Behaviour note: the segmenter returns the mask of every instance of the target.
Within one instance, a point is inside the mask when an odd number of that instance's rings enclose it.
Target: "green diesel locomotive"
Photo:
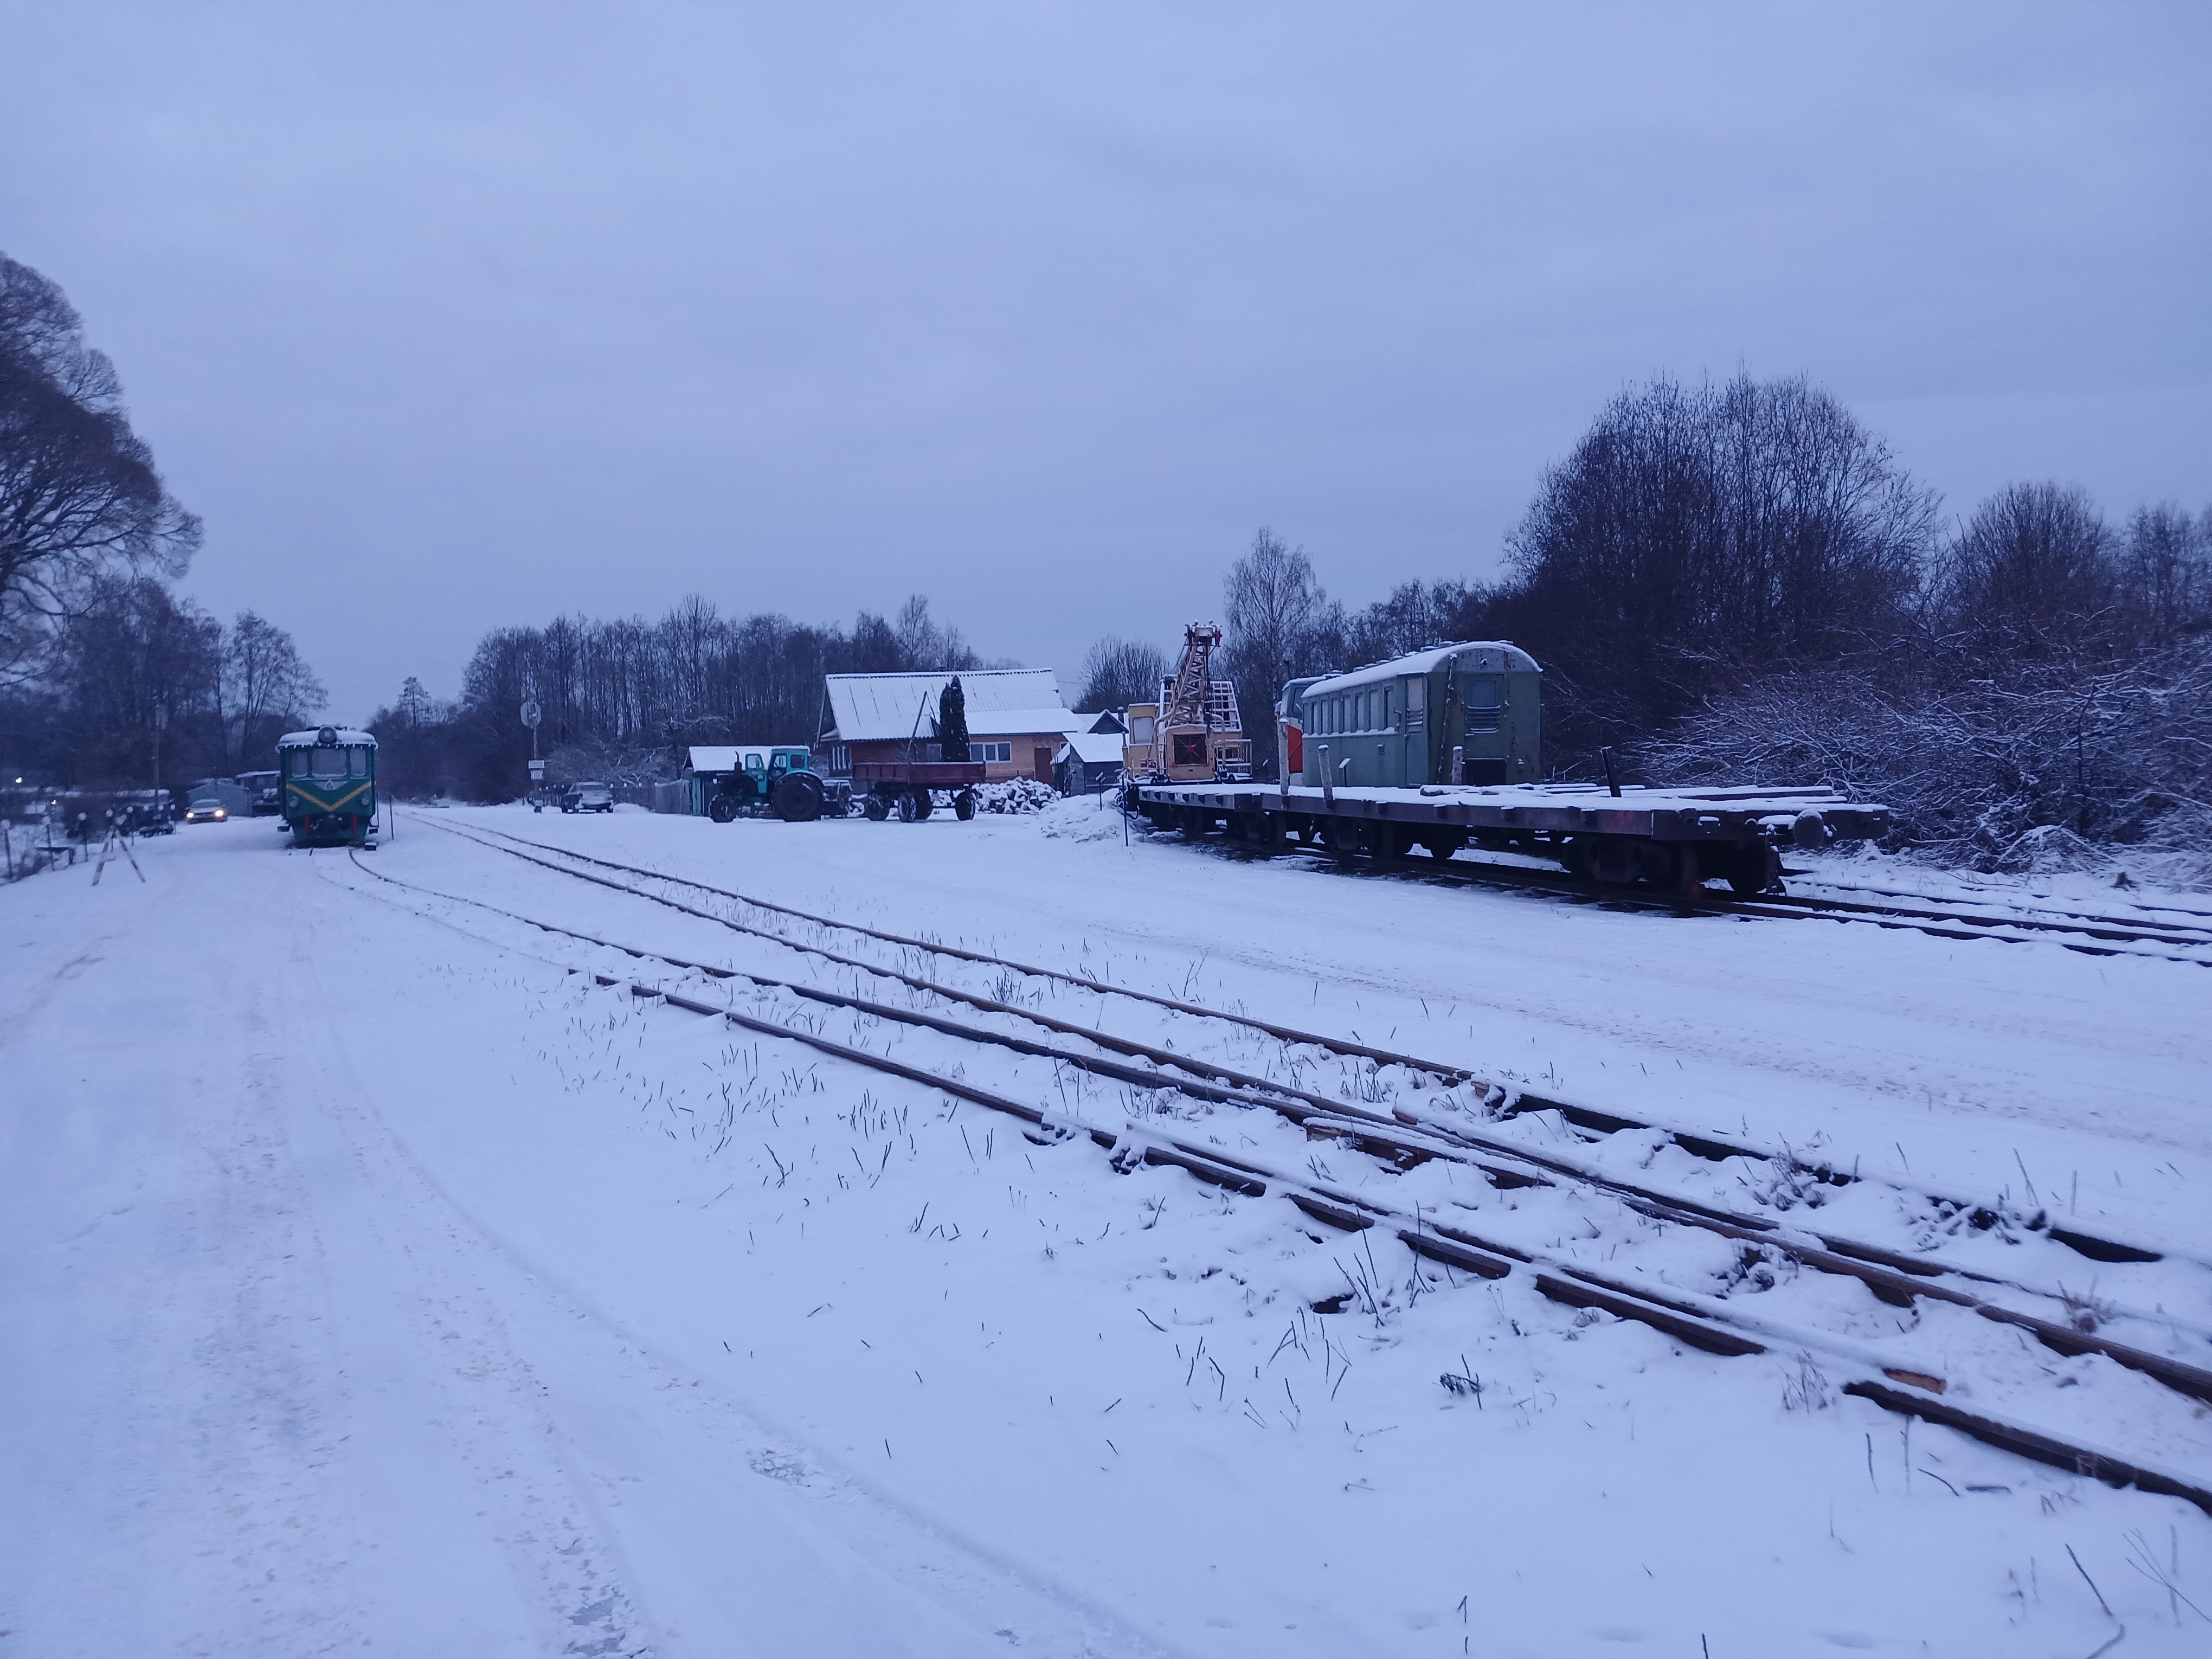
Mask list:
[[[370,732],[354,729],[326,726],[284,735],[278,742],[283,819],[295,846],[367,845],[377,809],[376,786],[377,740]]]

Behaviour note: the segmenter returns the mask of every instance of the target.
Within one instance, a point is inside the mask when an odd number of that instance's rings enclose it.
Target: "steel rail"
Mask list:
[[[1194,1147],[1130,1123],[1118,1133],[1077,1115],[1036,1107],[948,1075],[657,987],[588,970],[593,983],[811,1049],[1013,1117],[1054,1140],[1086,1136],[1123,1170],[1141,1164],[1179,1167],[1200,1180],[1256,1198],[1274,1192],[1316,1220],[1350,1231],[1404,1220],[1402,1210],[1328,1186],[1316,1186],[1217,1149]],[[1564,1305],[1598,1309],[1650,1327],[1701,1350],[1728,1358],[1766,1353],[1771,1321],[1747,1328],[1733,1310],[1702,1305],[1688,1293],[1656,1291],[1589,1268],[1498,1243],[1416,1213],[1413,1226],[1391,1229],[1414,1255],[1497,1280],[1526,1267],[1537,1292]],[[1841,1389],[1892,1412],[1937,1422],[2021,1455],[2111,1485],[2181,1498],[2212,1514],[2212,1488],[2106,1450],[2062,1439],[2031,1426],[1950,1406],[1941,1399],[1948,1381],[1929,1373],[1875,1364],[1873,1374],[1850,1378]],[[355,857],[356,868],[389,884],[472,906],[552,933],[690,969],[704,966],[610,942],[371,870]],[[1792,1332],[1791,1340],[1866,1363],[1832,1337]],[[1184,1079],[1164,1079],[1164,1087],[1203,1087]],[[706,970],[751,980],[736,970]]]
[[[2212,950],[2212,935],[2176,938],[2172,933],[2113,931],[2087,925],[2031,918],[1961,916],[1942,909],[1920,911],[1792,895],[1753,896],[1729,898],[1700,891],[1667,893],[1656,889],[1609,885],[1571,876],[1455,855],[1443,860],[1342,853],[1316,845],[1286,845],[1279,850],[1355,872],[1364,868],[1470,884],[1494,885],[1555,893],[1583,901],[1684,914],[1745,916],[1772,920],[1825,920],[1861,923],[1954,940],[1994,939],[2006,944],[2032,941],[2004,938],[1996,929],[2006,928],[2145,945]],[[2122,949],[2119,943],[2086,944],[2071,936],[2051,941],[2068,950],[2100,957],[2140,957],[2212,967],[2212,957]],[[1234,850],[1241,844],[1231,840],[1223,846]]]
[[[1315,1046],[1349,1057],[1381,1060],[1387,1052],[1211,1008],[1120,988],[1006,958],[877,930],[764,901],[688,878],[610,860],[489,830],[486,833],[542,852],[696,890],[831,927],[961,960],[1049,978],[1095,992],[1119,994],[1198,1016],[1261,1030],[1284,1041]],[[1565,1122],[1603,1134],[1633,1130],[1661,1132],[1696,1157],[1718,1162],[1737,1156],[1784,1164],[1838,1187],[1860,1179],[1835,1169],[1672,1125],[1657,1124],[1498,1084],[1463,1066],[1390,1053],[1389,1060],[1444,1079],[1482,1087],[1501,1116],[1556,1111]],[[843,965],[900,980],[909,986],[1064,1030],[1111,1048],[1116,1042],[1090,1028],[1060,1024],[1030,1010],[999,1003],[731,920],[486,841],[467,830],[438,824],[453,835],[566,876],[661,905]],[[2150,1263],[2175,1253],[2051,1224],[2040,1229],[2050,1239],[2094,1261]],[[1229,1069],[1154,1049],[1144,1056],[1214,1075],[1230,1075]],[[1980,1218],[1996,1218],[1993,1206],[1929,1192],[1925,1195]],[[1243,1075],[1247,1085],[1280,1090],[1285,1085]],[[2021,1285],[2028,1294],[2048,1295],[2035,1287]]]
[[[737,979],[864,1014],[1066,1065],[1140,1088],[1172,1090],[1212,1103],[1267,1109],[1314,1133],[1317,1128],[1401,1170],[1440,1157],[1477,1169],[1498,1187],[1552,1185],[1554,1174],[1610,1194],[1645,1215],[1771,1248],[1816,1271],[1858,1279],[1882,1300],[1905,1307],[1921,1294],[2028,1331],[2057,1352],[2100,1354],[2185,1395],[2212,1403],[2212,1371],[1986,1301],[1933,1280],[1954,1275],[2044,1297],[2046,1293],[2014,1281],[1939,1265],[1842,1237],[1799,1230],[1622,1181],[1571,1158],[1528,1148],[1455,1125],[1442,1131],[1405,1116],[1387,1118],[1351,1104],[1238,1073],[1244,1087],[1146,1069],[859,996],[644,950],[463,896],[448,894],[372,870],[355,864],[378,880],[481,909],[545,932],[720,979]],[[993,1011],[1029,1019],[1030,1011],[995,1003]],[[1801,1231],[1819,1243],[1812,1249],[1789,1236]],[[1410,1139],[1400,1123],[1413,1124],[1421,1139]],[[1179,1066],[1187,1058],[1154,1050]],[[836,1045],[841,1056],[866,1053]],[[1499,1165],[1474,1154],[1509,1160]]]

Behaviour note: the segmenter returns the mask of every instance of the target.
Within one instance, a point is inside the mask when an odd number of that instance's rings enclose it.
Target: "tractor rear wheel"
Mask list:
[[[776,817],[787,823],[811,822],[820,817],[823,810],[824,793],[820,780],[809,771],[793,771],[778,779],[772,791],[772,806]]]

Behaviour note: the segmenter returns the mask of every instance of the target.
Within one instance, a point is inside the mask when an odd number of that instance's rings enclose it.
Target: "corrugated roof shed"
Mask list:
[[[1056,764],[1070,751],[1087,764],[1120,763],[1123,757],[1123,736],[1115,733],[1074,732],[1068,735],[1062,750],[1054,757]]]
[[[951,676],[948,670],[931,672],[825,676],[831,730],[823,735],[848,743],[931,736],[939,693]],[[976,736],[1067,730],[1082,722],[1064,708],[1055,673],[1051,669],[979,671],[960,674],[969,733]]]

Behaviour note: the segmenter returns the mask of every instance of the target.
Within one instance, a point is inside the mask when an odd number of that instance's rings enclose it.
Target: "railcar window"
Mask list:
[[[1474,676],[1465,679],[1465,705],[1468,709],[1493,710],[1500,707],[1499,681],[1493,677]]]

